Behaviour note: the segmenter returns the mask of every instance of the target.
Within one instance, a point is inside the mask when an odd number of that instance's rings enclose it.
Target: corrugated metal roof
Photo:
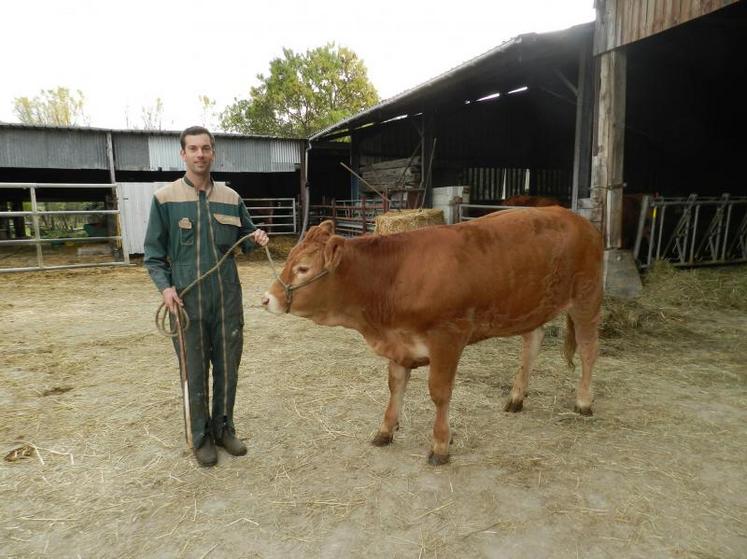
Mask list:
[[[534,59],[539,59],[578,49],[581,42],[590,39],[593,29],[593,21],[559,31],[539,34],[531,33],[520,35],[434,78],[384,101],[373,107],[341,121],[311,136],[310,140],[326,139],[338,132],[351,131],[365,125],[380,123],[398,116],[422,112],[432,105],[447,101],[464,102],[464,90],[479,94],[476,98],[495,92],[496,86],[518,87],[526,84],[518,83],[511,84],[510,80],[526,71],[527,64]]]
[[[301,151],[304,146],[297,143],[293,143],[285,141],[275,140],[270,143],[271,149],[271,163],[273,172],[293,172],[301,162]]]
[[[149,143],[148,136],[140,135],[136,135],[114,134],[112,139],[115,161],[115,170],[140,171],[145,171],[150,170]]]
[[[4,128],[8,128],[38,130],[63,130],[78,131],[101,132],[111,132],[116,134],[139,135],[174,135],[178,137],[182,130],[154,130],[101,128],[95,127],[38,125],[18,123],[0,122],[0,130]],[[224,132],[213,132],[214,137],[267,139],[290,140],[302,141],[306,138],[298,137],[292,137],[265,135],[243,134]]]
[[[233,171],[239,168],[247,168],[251,169],[255,172],[271,172],[270,146],[270,142],[266,141],[260,141],[255,139],[227,140],[220,141],[216,138],[216,163],[214,167],[216,171]]]
[[[106,134],[93,134],[73,129],[52,129],[24,130],[2,126],[0,130],[0,167],[41,168],[76,169],[108,169]]]
[[[0,124],[0,167],[21,167],[67,169],[108,169],[107,148],[107,133],[111,132],[116,171],[180,171],[185,168],[180,156],[179,133],[156,131],[111,131],[103,129],[28,126]],[[217,134],[215,171],[247,173],[293,172],[300,163],[305,140],[223,134]]]
[[[180,171],[184,169],[184,164],[180,156],[180,144],[177,136],[169,135],[171,136],[148,136],[148,149],[150,170],[173,171]]]

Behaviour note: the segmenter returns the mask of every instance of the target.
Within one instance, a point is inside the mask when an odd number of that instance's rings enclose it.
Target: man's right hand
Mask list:
[[[162,294],[164,303],[167,308],[171,313],[176,314],[178,308],[183,307],[183,303],[178,295],[175,287],[170,287],[163,290]]]

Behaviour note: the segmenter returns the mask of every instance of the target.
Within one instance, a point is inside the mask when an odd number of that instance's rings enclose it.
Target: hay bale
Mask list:
[[[385,235],[412,230],[434,225],[440,225],[445,224],[444,213],[442,209],[420,209],[416,210],[410,210],[392,211],[376,216],[374,234]]]

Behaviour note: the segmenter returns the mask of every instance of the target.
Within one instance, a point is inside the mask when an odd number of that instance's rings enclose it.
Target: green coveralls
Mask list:
[[[185,333],[185,349],[189,382],[192,439],[194,448],[199,448],[210,433],[219,441],[225,429],[234,434],[233,412],[240,360],[243,346],[243,317],[242,294],[234,257],[230,256],[217,271],[194,287],[182,299],[191,322]],[[212,267],[238,239],[256,229],[241,198],[235,191],[221,183],[214,183],[207,193],[196,191],[186,177],[157,190],[154,195],[144,244],[144,263],[159,291],[172,286],[179,292]],[[211,362],[213,369],[213,394],[212,417],[209,412],[208,373]],[[255,245],[247,240],[242,247],[246,253]],[[178,338],[174,338],[174,347],[179,357]]]

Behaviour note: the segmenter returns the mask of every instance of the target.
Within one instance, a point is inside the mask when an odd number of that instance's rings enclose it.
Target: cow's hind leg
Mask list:
[[[393,432],[398,428],[399,422],[399,418],[406,388],[410,377],[411,370],[400,365],[390,360],[388,368],[389,372],[388,381],[390,393],[390,397],[383,421],[377,433],[372,442],[375,446],[384,446],[390,444],[393,439]]]
[[[581,378],[578,386],[576,402],[574,409],[577,413],[586,416],[592,416],[592,397],[591,386],[592,372],[598,353],[598,328],[599,316],[597,312],[594,317],[572,316],[577,346],[582,365]]]
[[[430,396],[436,408],[436,415],[433,426],[432,445],[428,460],[431,465],[441,465],[447,463],[449,459],[449,448],[451,437],[448,415],[454,380],[462,347],[449,347],[444,344],[435,351],[431,351],[431,359],[428,379]]]
[[[523,406],[523,401],[526,395],[528,383],[529,374],[540,348],[544,335],[544,329],[541,327],[522,335],[523,342],[521,356],[521,363],[514,380],[510,396],[504,410],[508,412],[518,412],[522,410]]]

